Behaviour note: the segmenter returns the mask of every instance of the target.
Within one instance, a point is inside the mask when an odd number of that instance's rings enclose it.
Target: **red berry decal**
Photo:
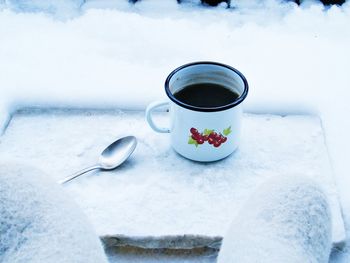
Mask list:
[[[210,129],[204,129],[204,131],[203,132],[199,132],[196,128],[192,127],[190,130],[190,132],[188,144],[193,144],[197,147],[203,144],[207,141],[209,145],[213,145],[215,148],[219,147],[226,142],[228,138],[226,137],[232,132],[231,130],[231,126],[218,133],[214,131],[216,130]]]
[[[199,139],[197,140],[198,144],[203,144],[204,142],[204,140],[203,139]]]
[[[215,132],[211,132],[209,135],[209,137],[213,137],[211,138],[216,139],[217,133]]]
[[[198,134],[198,130],[194,128],[191,128],[190,131],[192,134]]]
[[[214,147],[219,147],[221,144],[222,143],[217,141],[214,143]]]

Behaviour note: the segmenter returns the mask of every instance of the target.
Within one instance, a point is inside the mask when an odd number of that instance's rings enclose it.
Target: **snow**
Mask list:
[[[44,12],[53,15],[59,15],[62,19],[72,17],[77,15],[80,11],[80,7],[84,4],[85,0],[59,0],[61,1],[49,0],[44,1],[38,0],[2,0],[0,3],[0,7],[4,7],[12,9],[13,11],[22,12]]]
[[[299,175],[313,178],[324,187],[332,207],[333,219],[333,242],[337,245],[344,239],[343,224],[338,205],[337,192],[334,186],[333,175],[324,141],[323,133],[319,118],[305,115],[285,116],[248,114],[244,116],[241,146],[237,152],[223,161],[209,164],[196,163],[186,160],[171,150],[168,136],[154,133],[144,120],[144,112],[131,111],[27,110],[16,113],[1,140],[0,148],[1,157],[27,160],[49,173],[54,179],[58,180],[75,171],[93,164],[97,161],[99,153],[117,137],[127,134],[134,134],[139,140],[137,149],[127,164],[112,172],[95,172],[71,182],[66,187],[89,218],[100,236],[155,237],[192,235],[213,237],[211,242],[205,241],[209,247],[217,248],[209,243],[217,243],[216,236],[224,236],[232,220],[237,214],[240,208],[260,184],[273,176],[287,178]],[[164,247],[166,243],[149,240],[147,244],[140,241],[138,245],[153,248]],[[167,114],[158,113],[158,121],[166,122]]]
[[[86,217],[72,200],[70,195],[64,193],[60,187],[46,174],[29,165],[23,165],[23,162],[7,162],[2,160],[1,164],[0,179],[0,224],[1,228],[0,243],[0,262],[7,263],[31,262],[35,263],[46,262],[107,262],[101,244]]]
[[[272,0],[267,0],[260,4],[254,1],[237,1],[237,8],[228,10],[222,7],[193,9],[193,4],[179,6],[172,1],[142,1],[134,6],[122,1],[89,1],[73,16],[66,16],[61,12],[23,12],[17,8],[10,8],[3,0],[0,15],[0,80],[1,100],[7,102],[0,107],[1,117],[5,124],[9,112],[23,106],[95,107],[104,108],[144,109],[150,101],[164,97],[162,86],[166,75],[177,66],[194,60],[212,60],[224,62],[238,68],[248,79],[251,91],[244,106],[247,112],[288,114],[293,113],[317,113],[321,118],[343,208],[346,225],[350,224],[350,202],[348,168],[350,121],[346,114],[350,111],[349,94],[350,76],[348,72],[350,57],[348,49],[350,42],[350,6],[349,1],[341,7],[333,6],[327,9],[309,0],[300,7],[292,3],[282,4]],[[337,262],[347,262],[350,257],[348,252],[337,258]]]

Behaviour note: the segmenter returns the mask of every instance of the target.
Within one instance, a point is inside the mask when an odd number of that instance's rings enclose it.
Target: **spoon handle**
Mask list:
[[[81,175],[93,170],[101,168],[100,167],[99,165],[95,165],[90,167],[89,167],[79,171],[63,179],[58,182],[60,184],[64,184],[72,180]]]

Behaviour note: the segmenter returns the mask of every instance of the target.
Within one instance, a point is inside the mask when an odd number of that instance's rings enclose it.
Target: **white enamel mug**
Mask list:
[[[161,133],[170,133],[172,147],[181,155],[191,160],[205,162],[216,161],[225,158],[236,150],[239,144],[240,137],[242,110],[241,105],[248,93],[248,83],[242,73],[230,66],[224,64],[213,62],[195,62],[179,67],[170,73],[165,82],[165,91],[170,100],[166,101],[157,101],[150,104],[146,110],[146,119],[152,129]],[[211,83],[220,85],[230,89],[240,96],[228,104],[217,107],[199,107],[187,104],[174,97],[174,94],[186,86],[201,83]],[[159,127],[154,121],[152,117],[152,112],[158,108],[167,106],[170,110],[170,127]]]

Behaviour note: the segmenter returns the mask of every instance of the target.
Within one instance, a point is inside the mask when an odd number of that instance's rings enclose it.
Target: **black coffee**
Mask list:
[[[199,84],[194,84],[186,86],[182,89],[175,93],[174,92],[174,97],[182,102],[187,104],[198,107],[208,107],[206,108],[223,106],[234,102],[240,95],[224,86],[218,84],[208,83],[197,83]]]

